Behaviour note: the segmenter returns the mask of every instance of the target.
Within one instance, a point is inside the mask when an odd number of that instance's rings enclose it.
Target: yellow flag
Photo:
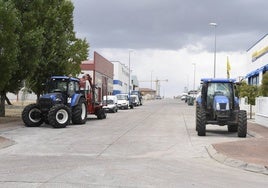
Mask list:
[[[227,58],[227,78],[230,78],[230,74],[231,66],[230,65],[228,55]]]

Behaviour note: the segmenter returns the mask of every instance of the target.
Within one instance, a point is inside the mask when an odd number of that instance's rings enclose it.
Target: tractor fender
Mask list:
[[[76,93],[76,94],[73,95],[71,99],[70,107],[73,107],[77,105],[79,101],[80,98],[83,97],[84,97],[84,95]]]

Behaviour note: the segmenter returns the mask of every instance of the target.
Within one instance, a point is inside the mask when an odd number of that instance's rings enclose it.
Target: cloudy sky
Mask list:
[[[129,53],[132,73],[136,75],[140,81],[150,81],[152,76],[153,80],[164,80],[168,79],[168,82],[161,82],[161,95],[168,97],[176,96],[182,93],[186,86],[190,89],[197,88],[201,77],[213,77],[214,71],[214,38],[216,30],[217,46],[216,77],[226,77],[226,67],[227,55],[231,66],[231,77],[244,76],[247,72],[245,66],[247,62],[246,57],[246,52],[254,43],[267,34],[268,13],[267,9],[268,5],[268,0],[152,0],[72,0],[75,6],[74,15],[74,24],[77,37],[82,38],[86,38],[90,45],[90,55],[89,59],[92,59],[93,52],[96,51],[109,60],[114,61],[119,61],[128,66],[129,62]],[[140,82],[140,87],[151,87],[151,82]],[[209,26],[211,22],[217,23],[217,27]]]

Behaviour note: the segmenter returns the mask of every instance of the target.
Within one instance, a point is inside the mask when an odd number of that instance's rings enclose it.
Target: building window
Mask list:
[[[249,85],[259,85],[259,74],[257,75],[255,75],[251,77],[249,77]]]

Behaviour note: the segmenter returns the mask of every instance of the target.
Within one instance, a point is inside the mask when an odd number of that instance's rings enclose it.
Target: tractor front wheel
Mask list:
[[[71,111],[70,108],[63,104],[58,104],[54,106],[49,110],[48,116],[49,124],[53,126],[55,128],[65,128],[70,122]]]
[[[37,127],[41,125],[43,123],[41,111],[39,105],[35,104],[31,104],[27,105],[24,109],[22,113],[22,119],[25,124],[25,126],[30,127]]]
[[[238,126],[236,125],[228,125],[228,132],[237,132],[238,130]]]
[[[246,137],[247,133],[247,112],[244,110],[240,110],[238,114],[238,137]]]
[[[198,112],[197,110],[196,119],[196,129],[198,136],[205,136],[206,134],[206,114],[205,110],[204,110],[201,108],[199,108]]]

